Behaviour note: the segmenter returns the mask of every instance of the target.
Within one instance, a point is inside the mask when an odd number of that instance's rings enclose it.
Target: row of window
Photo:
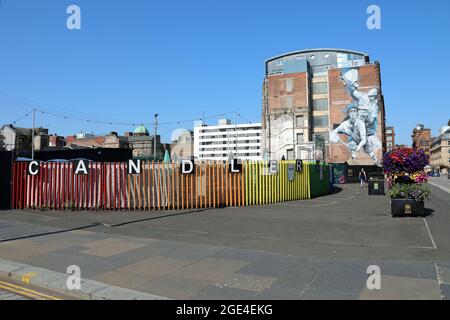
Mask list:
[[[217,146],[224,145],[233,144],[237,141],[235,139],[231,139],[231,137],[228,143],[228,141],[218,141],[202,142],[198,143],[202,146],[219,145]],[[241,141],[243,140],[238,140],[237,143],[240,144],[259,143],[261,143],[261,140],[249,140]]]
[[[229,156],[229,154],[224,153],[222,154],[205,154],[199,155],[199,158],[225,158]],[[256,157],[261,156],[261,153],[259,152],[255,153],[238,153],[234,155],[237,157]]]
[[[238,132],[242,131],[257,130],[261,130],[261,127],[257,126],[259,127],[237,127],[231,127],[224,129],[202,129],[198,131],[201,133],[222,133],[233,132],[237,131]]]
[[[228,147],[230,148],[222,147],[211,147],[207,148],[200,148],[200,151],[221,151],[232,150],[236,150],[236,147]],[[261,148],[257,146],[252,146],[250,147],[238,147],[237,150],[258,150]]]

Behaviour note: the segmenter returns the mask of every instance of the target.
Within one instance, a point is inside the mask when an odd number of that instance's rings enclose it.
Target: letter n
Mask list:
[[[128,164],[127,169],[128,174],[140,174],[141,172],[141,160],[129,160]]]

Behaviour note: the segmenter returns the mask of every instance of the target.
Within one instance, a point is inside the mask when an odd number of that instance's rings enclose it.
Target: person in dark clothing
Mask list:
[[[360,172],[359,177],[361,184],[361,188],[364,188],[367,180],[367,176],[366,173],[363,168],[362,168]]]

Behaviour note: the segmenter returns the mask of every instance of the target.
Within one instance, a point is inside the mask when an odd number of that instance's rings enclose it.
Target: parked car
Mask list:
[[[450,179],[450,169],[447,174],[447,178]]]

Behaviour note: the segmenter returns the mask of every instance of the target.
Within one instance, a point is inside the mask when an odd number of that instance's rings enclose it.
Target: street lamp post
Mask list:
[[[156,153],[157,145],[157,134],[158,118],[159,114],[155,114],[154,117],[154,147],[153,154],[154,160],[156,160],[156,156],[157,152]]]

